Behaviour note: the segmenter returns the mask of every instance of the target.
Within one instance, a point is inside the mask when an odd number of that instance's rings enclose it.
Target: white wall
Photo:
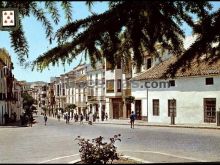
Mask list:
[[[220,76],[214,76],[214,85],[205,85],[205,77],[183,78],[179,78],[175,80],[175,87],[165,88],[148,88],[148,122],[159,122],[170,123],[171,119],[168,116],[168,99],[176,99],[176,114],[175,123],[204,123],[204,117],[203,98],[216,98],[216,111],[220,110]],[[147,115],[147,102],[146,95],[147,97],[147,92],[146,88],[132,88],[132,94],[137,100],[140,99],[142,100],[142,112],[143,116]],[[159,99],[160,115],[158,116],[153,116],[152,103],[152,99]],[[159,81],[154,80],[158,83]],[[134,106],[133,109],[134,111]]]

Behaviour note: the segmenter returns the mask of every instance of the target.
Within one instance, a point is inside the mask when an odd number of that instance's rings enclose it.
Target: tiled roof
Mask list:
[[[179,68],[174,76],[175,77],[184,77],[199,76],[216,75],[220,75],[220,58],[217,59],[213,61],[206,59],[201,59],[200,58],[199,63],[196,59],[192,60],[189,67],[183,67]],[[177,61],[177,57],[171,57],[171,58],[165,61],[164,61],[157,65],[139,74],[130,80],[144,80],[159,79],[163,79],[170,78],[164,76],[170,65],[175,63]]]

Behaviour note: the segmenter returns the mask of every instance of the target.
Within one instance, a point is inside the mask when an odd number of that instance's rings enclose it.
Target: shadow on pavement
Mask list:
[[[2,127],[14,127],[12,128],[21,127],[31,127],[29,123],[25,124],[22,125],[21,122],[21,120],[19,120],[15,122],[11,122],[3,125],[0,125],[0,129]],[[35,119],[34,120],[32,123],[32,126],[37,123]]]

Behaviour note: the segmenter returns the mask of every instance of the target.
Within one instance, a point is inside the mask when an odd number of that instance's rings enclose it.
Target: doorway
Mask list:
[[[135,110],[136,118],[137,120],[141,120],[142,118],[142,113],[140,112],[142,112],[141,108],[142,104],[141,100],[135,100]]]
[[[122,99],[120,98],[113,98],[112,101],[113,117],[113,119],[120,119],[118,118],[123,116],[122,105]]]

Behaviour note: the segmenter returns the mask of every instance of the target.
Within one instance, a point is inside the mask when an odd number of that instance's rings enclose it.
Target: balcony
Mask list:
[[[90,101],[97,101],[98,99],[98,97],[96,96],[87,96],[89,102]]]
[[[131,94],[131,89],[123,89],[122,93],[123,91],[123,96],[130,96]]]
[[[105,96],[99,96],[99,100],[102,101],[106,100],[105,99]]]
[[[7,93],[6,97],[5,98],[6,101],[18,101],[18,98],[17,97],[12,94],[14,93]]]
[[[86,102],[82,102],[78,101],[77,103],[76,101],[76,106],[79,107],[87,107],[87,106]]]

